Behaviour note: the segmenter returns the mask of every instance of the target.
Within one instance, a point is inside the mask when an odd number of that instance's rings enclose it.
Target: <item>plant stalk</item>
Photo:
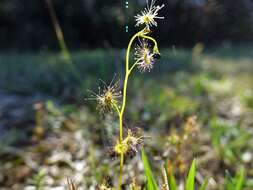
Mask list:
[[[142,31],[137,33],[131,38],[131,39],[128,45],[127,51],[126,54],[125,71],[125,75],[123,91],[123,97],[122,106],[120,110],[119,117],[119,132],[120,130],[119,139],[119,143],[121,144],[123,140],[123,117],[125,109],[126,103],[127,89],[128,79],[131,72],[133,68],[132,66],[130,70],[129,67],[129,65],[130,53],[132,45],[136,37],[138,37]],[[121,190],[123,173],[124,161],[124,155],[122,152],[120,155],[120,170],[118,186],[118,190]]]
[[[129,65],[130,53],[132,45],[135,39],[139,36],[143,38],[149,39],[149,40],[153,41],[155,46],[154,46],[157,51],[158,51],[157,44],[156,40],[154,38],[144,35],[143,30],[139,32],[138,32],[133,36],[132,37],[128,45],[127,52],[126,51],[125,74],[123,91],[123,96],[122,105],[120,111],[118,109],[119,121],[119,143],[121,144],[123,140],[123,116],[125,111],[127,92],[127,87],[129,76],[134,67],[136,66],[138,61],[135,62],[129,69]],[[124,153],[121,153],[120,156],[120,172],[118,181],[118,190],[121,190],[123,173],[124,161]]]

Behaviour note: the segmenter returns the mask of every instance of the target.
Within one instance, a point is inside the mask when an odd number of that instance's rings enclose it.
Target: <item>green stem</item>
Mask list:
[[[78,81],[81,85],[82,81],[80,74],[75,65],[70,52],[66,44],[63,32],[57,17],[53,4],[52,0],[46,0],[47,5],[49,12],[50,17],[52,21],[53,26],[55,31],[59,46],[61,50],[62,55],[64,59],[68,64],[69,68],[70,66],[71,71],[74,76]]]
[[[139,60],[137,60],[131,67],[129,70],[130,74],[131,72],[138,63]]]
[[[113,102],[113,105],[117,112],[119,117],[120,117],[120,112],[119,107],[117,103],[118,102]]]
[[[118,113],[119,117],[119,143],[121,144],[123,140],[123,117],[125,109],[126,103],[127,91],[127,87],[129,76],[131,72],[137,64],[138,62],[138,60],[132,65],[130,69],[129,70],[129,65],[130,53],[132,45],[136,37],[137,38],[139,36],[150,40],[154,42],[154,48],[158,53],[158,48],[156,40],[154,38],[147,36],[143,34],[143,31],[139,31],[141,32],[136,33],[131,39],[128,45],[127,51],[126,54],[125,73],[124,85],[123,90],[123,96],[122,105],[120,110],[119,111],[118,106],[115,107]],[[118,186],[118,190],[121,190],[123,173],[124,161],[124,153],[121,153],[120,156],[120,170]]]
[[[154,44],[154,50],[158,52],[155,53],[159,53],[158,49],[158,45],[156,40],[153,38],[149,36],[143,35],[139,35],[143,38],[145,38],[151,40]]]
[[[119,115],[119,132],[120,130],[119,139],[119,143],[121,144],[123,140],[123,117],[125,109],[126,103],[127,89],[128,79],[130,74],[132,70],[136,64],[134,64],[129,70],[129,65],[130,53],[132,45],[136,37],[140,36],[142,32],[143,31],[136,33],[131,39],[128,45],[127,51],[126,54],[125,72],[124,86],[123,89],[123,97],[122,106]],[[120,172],[119,177],[118,190],[121,190],[123,173],[124,159],[124,153],[120,154]]]

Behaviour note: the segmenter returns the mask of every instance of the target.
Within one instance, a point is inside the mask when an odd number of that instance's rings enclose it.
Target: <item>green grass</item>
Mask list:
[[[154,177],[153,178],[152,170],[150,166],[145,152],[142,149],[142,157],[144,168],[146,179],[146,190],[159,190],[158,186]],[[164,184],[166,190],[177,190],[178,188],[176,184],[175,178],[172,170],[172,166],[168,166],[167,162],[164,167],[165,171],[164,181],[166,181]],[[186,179],[185,186],[184,185],[185,190],[192,190],[196,189],[195,181],[196,171],[196,160],[193,160]],[[208,184],[208,178],[206,178],[199,188],[201,190],[205,190]],[[236,190],[241,190],[243,178],[240,174],[240,178],[239,182],[236,183],[238,187],[238,189]],[[170,171],[168,171],[168,168],[171,167]]]
[[[193,50],[175,49],[162,49],[162,57],[156,64],[153,71],[144,75],[137,73],[134,80],[130,77],[129,98],[126,114],[126,125],[141,127],[146,135],[151,137],[151,141],[146,142],[146,152],[150,155],[164,155],[167,149],[166,143],[172,129],[182,131],[185,120],[190,116],[195,115],[200,126],[200,133],[195,142],[188,150],[192,155],[186,164],[190,171],[186,183],[190,190],[192,189],[193,180],[195,163],[190,167],[192,159],[201,160],[207,153],[209,161],[202,160],[198,170],[217,180],[221,190],[226,186],[240,187],[242,183],[247,190],[252,188],[252,182],[248,176],[253,176],[252,158],[249,162],[247,155],[253,152],[252,140],[253,108],[253,77],[252,52],[247,48],[233,48],[227,49],[208,50],[203,52]],[[46,97],[50,97],[50,101],[44,101],[45,107],[43,119],[46,139],[55,133],[59,136],[79,130],[83,131],[85,139],[90,141],[90,152],[103,151],[108,147],[109,142],[104,141],[114,136],[117,124],[112,122],[108,116],[106,122],[102,122],[103,119],[98,117],[93,102],[83,100],[88,96],[86,89],[96,90],[99,78],[109,83],[114,73],[123,75],[124,50],[95,50],[93,51],[81,51],[72,53],[75,66],[83,81],[79,81],[68,63],[58,54],[49,53],[31,54],[0,54],[0,89],[12,94],[28,97],[38,93]],[[3,135],[1,146],[15,146],[22,139],[32,138],[31,128],[26,132],[26,123],[21,127],[12,129]],[[88,161],[92,175],[86,178],[90,185],[94,175],[97,181],[103,180],[105,174],[110,176],[110,161],[106,162],[103,166],[99,167],[100,161],[90,157]],[[149,166],[147,158],[142,152],[143,161],[146,166],[145,173],[149,179],[148,188],[156,188],[158,184],[156,177],[160,172],[156,164]],[[170,189],[176,189],[178,179],[185,179],[175,166],[172,176],[170,172],[168,178]],[[225,169],[237,179],[224,178]],[[243,177],[239,171],[241,166],[244,166]],[[2,156],[1,161],[7,162]],[[170,155],[163,160],[170,159]],[[208,163],[212,162],[212,168]],[[35,172],[31,177],[36,176]]]

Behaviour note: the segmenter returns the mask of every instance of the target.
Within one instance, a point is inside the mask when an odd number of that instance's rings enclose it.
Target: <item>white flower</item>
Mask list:
[[[138,69],[142,72],[150,71],[153,67],[153,65],[155,61],[154,54],[150,49],[150,47],[148,43],[144,40],[142,41],[140,41],[140,45],[137,45],[136,49],[135,47],[135,60],[137,61],[137,65]]]
[[[135,16],[136,20],[136,26],[139,26],[145,24],[147,28],[154,26],[157,26],[157,21],[156,23],[155,19],[164,19],[164,17],[159,17],[158,15],[158,11],[162,9],[164,6],[164,4],[160,5],[162,6],[158,5],[156,6],[155,4],[156,0],[151,0],[151,2],[150,7],[148,1],[149,0],[145,0],[147,1],[147,6],[142,12],[141,10],[141,14],[138,14]]]
[[[113,84],[114,80],[114,78],[110,83],[108,86],[104,81],[100,80],[103,84],[103,88],[102,91],[100,85],[98,88],[98,94],[90,90],[88,90],[92,93],[90,98],[87,98],[87,100],[96,100],[98,104],[96,108],[103,112],[110,111],[111,111],[114,106],[114,105],[118,103],[118,100],[121,96],[121,91],[119,91],[119,81],[118,81]]]

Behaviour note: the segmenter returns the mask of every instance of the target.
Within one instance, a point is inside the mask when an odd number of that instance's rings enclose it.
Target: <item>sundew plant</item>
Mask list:
[[[132,71],[136,68],[142,73],[146,72],[150,72],[154,65],[156,60],[160,55],[158,48],[158,43],[154,38],[150,36],[153,27],[157,27],[157,20],[165,18],[157,15],[158,13],[165,5],[156,5],[156,0],[153,0],[150,2],[147,0],[147,6],[141,12],[135,16],[136,23],[135,27],[141,28],[137,33],[133,35],[129,42],[126,52],[125,63],[125,72],[123,90],[120,90],[120,85],[119,81],[112,80],[109,85],[103,82],[103,86],[98,88],[98,92],[96,93],[92,92],[92,97],[88,99],[96,100],[97,104],[97,108],[104,113],[108,112],[110,113],[114,112],[118,115],[119,129],[119,135],[117,141],[113,147],[113,151],[118,157],[120,161],[120,168],[118,176],[118,190],[122,190],[122,178],[124,170],[124,161],[127,154],[131,153],[136,153],[140,147],[143,143],[144,137],[136,134],[128,128],[126,134],[123,133],[127,130],[123,130],[123,119],[125,111],[127,100],[127,95],[128,81]],[[132,49],[134,49],[134,62],[130,64],[130,54]],[[110,189],[105,187],[103,185],[103,189]]]

